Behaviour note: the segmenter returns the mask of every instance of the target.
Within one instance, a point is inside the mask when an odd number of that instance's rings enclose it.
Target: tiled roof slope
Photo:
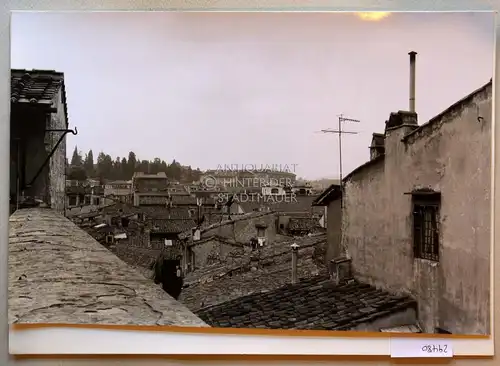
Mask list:
[[[196,222],[192,219],[152,219],[146,221],[152,226],[152,232],[161,233],[181,233],[191,229],[196,226]]]
[[[9,218],[9,297],[8,301],[9,323],[77,323],[155,325],[208,326],[180,303],[171,297],[157,285],[123,262],[69,220],[50,209],[22,209],[17,211]]]
[[[198,316],[213,327],[256,328],[287,329],[342,330],[349,330],[362,323],[366,323],[416,305],[413,299],[403,296],[395,296],[365,284],[356,283],[339,286],[335,286],[327,276],[318,276],[293,285],[287,285],[273,291],[245,296],[214,306],[202,309],[197,312]]]
[[[296,212],[311,213],[316,212],[321,213],[320,209],[313,207],[313,203],[317,197],[316,195],[302,196],[297,195],[293,198],[281,199],[283,198],[278,198],[274,201],[270,200],[266,201],[257,199],[240,199],[239,204],[246,213],[257,210],[261,207],[269,207],[269,209],[276,212],[291,213]]]
[[[326,242],[326,235],[317,236],[301,238],[296,240],[283,242],[265,246],[259,250],[250,254],[232,258],[225,263],[199,269],[187,274],[185,280],[185,287],[181,294],[180,299],[188,308],[195,311],[205,306],[213,305],[254,293],[276,289],[291,281],[291,244],[296,242],[299,246],[297,269],[298,278],[307,278],[328,272],[323,261]]]
[[[246,220],[254,219],[265,216],[274,214],[271,212],[250,212],[250,213],[230,215],[231,219],[229,220],[227,215],[222,215],[223,221],[211,220],[202,224],[200,232],[203,233],[215,228],[217,228],[226,225],[232,224],[239,221]],[[191,230],[184,232],[178,237],[181,239],[188,238],[191,234]]]
[[[57,93],[62,89],[62,102],[64,106],[64,110],[67,120],[67,109],[65,88],[64,81],[64,74],[53,70],[35,70],[11,69],[11,103],[21,103],[44,104],[51,106]]]
[[[319,220],[309,217],[292,217],[289,221],[288,229],[291,230],[312,230],[317,227],[319,226]]]

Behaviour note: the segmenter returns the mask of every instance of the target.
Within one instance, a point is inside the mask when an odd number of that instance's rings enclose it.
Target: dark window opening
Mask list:
[[[257,238],[252,238],[250,241],[251,246],[252,250],[256,250],[258,246],[258,242]]]
[[[265,227],[263,227],[259,226],[258,228],[257,226],[257,238],[265,238]]]
[[[271,194],[278,194],[279,193],[279,189],[277,188],[272,188],[271,190]]]
[[[413,238],[414,254],[415,258],[419,258],[434,261],[439,261],[439,222],[440,198],[438,194],[430,195],[423,195],[425,196],[415,195],[413,197]]]
[[[69,196],[69,206],[76,206],[77,204],[77,197],[75,196]]]
[[[83,194],[79,194],[78,196],[80,204],[83,204],[84,202],[84,198],[85,198]]]
[[[122,217],[121,219],[121,223],[122,227],[126,227],[125,228],[129,226],[129,218],[125,217]]]
[[[181,268],[181,263],[180,259],[175,260],[171,260],[163,259],[160,255],[156,260],[153,265],[154,277],[154,282],[158,284],[161,283],[163,290],[176,299],[178,299],[182,289],[183,283],[182,273]]]
[[[284,230],[285,226],[284,228],[284,224],[279,224],[279,228],[280,230]]]
[[[85,196],[85,200],[84,201],[85,205],[89,205],[91,204],[91,200],[90,196]]]

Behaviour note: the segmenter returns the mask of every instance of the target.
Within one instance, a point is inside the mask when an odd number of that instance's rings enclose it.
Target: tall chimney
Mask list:
[[[291,245],[292,251],[292,278],[291,283],[293,284],[297,283],[297,267],[298,251],[299,245],[298,245],[295,243]]]
[[[417,53],[413,51],[411,51],[410,53],[409,51],[410,61],[410,74],[409,95],[409,111],[411,112],[415,112],[415,82],[416,64],[415,66],[416,61],[416,57]]]

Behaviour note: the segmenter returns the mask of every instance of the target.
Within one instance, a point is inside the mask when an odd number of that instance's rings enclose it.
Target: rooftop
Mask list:
[[[257,251],[229,258],[224,262],[201,268],[187,274],[185,278],[185,286],[180,297],[181,301],[191,309],[195,310],[205,306],[218,304],[242,296],[278,288],[290,282],[291,278],[291,244],[296,243],[299,247],[297,269],[298,278],[306,278],[327,272],[323,259],[326,241],[326,234],[302,237],[297,239],[289,238],[285,241],[275,243],[261,248]]]
[[[360,324],[372,321],[389,315],[393,312],[401,311],[417,305],[414,300],[405,296],[395,296],[366,284],[356,283],[337,286],[326,276],[317,276],[292,285],[290,284],[266,293],[259,293],[234,299],[221,304],[199,310],[197,314],[210,325],[216,327],[289,329],[339,330],[348,330]]]
[[[139,272],[127,265],[66,218],[49,209],[34,208],[18,210],[10,217],[9,250],[9,323],[71,323],[206,326],[200,319]]]
[[[64,74],[53,70],[37,70],[11,69],[11,104],[28,104],[52,106],[57,93],[62,90],[62,101],[64,108],[64,112],[67,120],[68,116],[67,111],[66,97],[64,81]]]
[[[316,195],[298,195],[294,196],[280,197],[265,199],[258,197],[254,198],[246,196],[242,196],[238,201],[238,203],[245,212],[251,212],[263,207],[269,207],[272,211],[285,213],[304,212],[309,213],[313,211],[313,203],[318,196]]]
[[[311,205],[316,206],[323,206],[328,205],[331,201],[339,199],[341,196],[341,189],[340,184],[332,184],[326,189],[318,196],[316,198]]]
[[[291,217],[289,221],[288,228],[288,230],[306,231],[310,231],[320,227],[319,220],[311,217]]]
[[[151,174],[142,172],[135,172],[133,175],[133,179],[140,178],[149,179],[153,179],[157,178],[162,179],[167,179],[166,173],[164,172],[159,172],[155,174]]]
[[[225,216],[220,216],[223,220],[219,222],[211,223],[202,227],[200,231],[202,233],[215,228],[222,226],[231,224],[239,221],[252,219],[275,214],[272,212],[250,212],[250,213],[235,215],[231,215],[231,220],[225,220]],[[178,238],[182,239],[188,238],[191,234],[191,230],[184,232]]]
[[[195,220],[191,219],[147,219],[147,221],[151,226],[153,233],[162,233],[164,234],[169,233],[176,234],[184,232],[190,230],[196,226]]]
[[[406,144],[410,144],[419,139],[426,136],[425,131],[438,130],[443,123],[456,120],[455,116],[460,115],[468,105],[473,105],[477,99],[486,99],[492,97],[492,78],[489,82],[453,104],[443,111],[420,126],[416,125],[414,129],[403,137],[402,141]],[[343,178],[343,182],[346,182],[350,180],[355,176],[367,168],[383,162],[385,158],[385,154],[382,154],[377,157],[366,162],[353,170]],[[393,121],[399,118],[400,119],[399,123],[403,123],[406,119],[402,117],[412,113],[405,111],[400,111],[396,113],[391,113],[389,121],[386,122],[386,127],[394,128],[391,123],[391,117]],[[383,134],[373,134],[373,136],[381,138]]]

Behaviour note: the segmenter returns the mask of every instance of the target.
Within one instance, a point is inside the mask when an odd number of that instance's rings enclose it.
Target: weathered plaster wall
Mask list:
[[[45,129],[47,122],[47,118],[45,114],[35,110],[25,109],[20,108],[13,109],[11,127],[13,135],[21,138],[21,145],[20,150],[22,155],[23,144],[26,152],[25,159],[25,184],[30,184],[37,172],[44,162],[47,155],[47,150],[44,143],[45,135]],[[50,203],[49,180],[49,166],[46,165],[40,175],[32,182],[31,187],[25,189],[20,195],[35,197],[42,200],[47,203]],[[12,152],[17,156],[17,150]],[[21,154],[21,168],[23,158]],[[16,182],[13,182],[15,187]]]
[[[64,138],[59,145],[49,161],[49,186],[50,202],[51,208],[60,213],[64,214],[66,199],[66,194],[65,190],[66,186],[66,138]],[[65,110],[62,98],[62,91],[60,90],[57,95],[55,106],[57,109],[57,113],[53,113],[48,120],[48,129],[67,129]],[[45,138],[47,153],[49,154],[55,146],[57,142],[62,134],[62,132],[50,132],[45,134],[46,140]]]
[[[490,332],[490,271],[490,234],[491,138],[492,112],[491,97],[492,89],[490,85],[433,123],[420,129],[403,143],[404,127],[388,131],[386,138],[386,159],[376,161],[358,172],[345,185],[346,196],[343,223],[343,242],[352,258],[354,271],[360,280],[396,291],[402,289],[415,295],[419,303],[419,317],[427,331],[433,332],[433,327],[443,328],[453,333],[480,334]],[[422,187],[429,187],[442,193],[440,262],[434,265],[426,260],[413,260],[412,238],[411,196],[403,193]],[[478,116],[483,118],[479,123]]]
[[[277,233],[277,214],[273,213],[263,213],[261,214],[255,214],[255,217],[248,217],[240,220],[236,219],[233,222],[225,224],[203,231],[202,238],[215,235],[233,239],[238,242],[245,243],[249,243],[252,237],[257,237],[257,231],[256,224],[263,224],[267,226],[267,228],[265,232],[268,242],[272,242],[276,239]]]
[[[326,263],[328,263],[333,259],[339,257],[341,254],[341,229],[342,225],[341,214],[341,200],[332,200],[326,208],[327,241],[327,247],[325,259]]]
[[[222,262],[225,262],[230,255],[243,255],[246,249],[241,246],[233,245],[216,238],[214,238],[196,244],[191,247],[191,249],[194,254],[194,264],[195,268],[201,268]]]

